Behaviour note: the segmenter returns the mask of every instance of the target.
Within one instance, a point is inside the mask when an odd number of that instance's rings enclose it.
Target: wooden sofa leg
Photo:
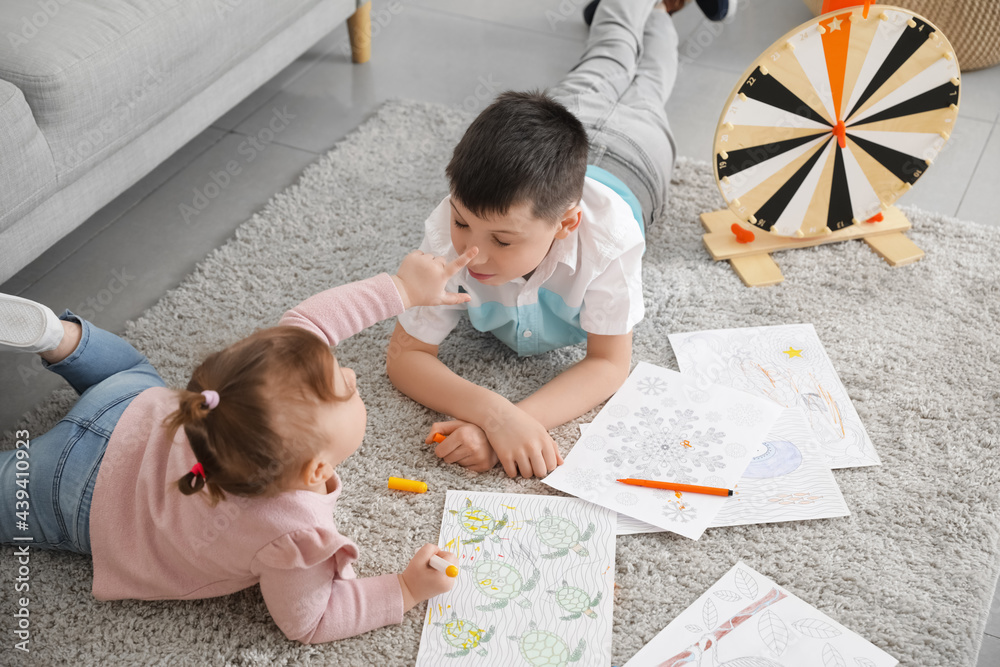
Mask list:
[[[352,16],[347,19],[348,30],[352,53],[352,59],[354,63],[365,63],[370,59],[372,30],[371,25],[371,0],[360,6]]]

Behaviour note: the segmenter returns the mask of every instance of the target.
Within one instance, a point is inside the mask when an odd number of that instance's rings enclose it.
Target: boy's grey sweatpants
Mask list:
[[[623,181],[639,200],[647,230],[651,220],[662,213],[667,203],[667,191],[675,159],[675,144],[664,109],[678,71],[678,37],[670,16],[663,10],[652,10],[651,0],[601,0],[593,20],[586,49],[575,68],[549,93],[579,118],[588,132],[590,143],[589,163],[607,170]]]

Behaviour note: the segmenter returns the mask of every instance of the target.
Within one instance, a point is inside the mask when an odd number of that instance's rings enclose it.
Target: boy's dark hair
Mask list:
[[[534,217],[554,221],[569,207],[581,199],[587,165],[588,141],[585,129],[579,120],[561,104],[540,91],[522,92],[507,91],[503,93],[473,121],[456,147],[446,170],[451,185],[451,194],[476,216],[506,215],[511,206],[530,201]]]

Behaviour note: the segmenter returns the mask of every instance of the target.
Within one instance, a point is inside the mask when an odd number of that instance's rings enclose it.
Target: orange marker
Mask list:
[[[448,576],[453,578],[458,576],[459,571],[458,568],[441,557],[435,554],[430,559],[429,563],[431,566],[439,571],[443,572]]]
[[[627,478],[616,480],[619,482],[631,485],[685,492],[689,492],[720,496],[733,496],[733,490],[716,487],[712,487],[660,481]]]
[[[388,477],[388,488],[391,489],[419,493],[425,493],[428,488],[426,483],[419,481],[393,477]]]
[[[435,433],[432,437],[432,438],[435,443],[439,443],[443,442],[446,438],[446,436],[440,433]]]

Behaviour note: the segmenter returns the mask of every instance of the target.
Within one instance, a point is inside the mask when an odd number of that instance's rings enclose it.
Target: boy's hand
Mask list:
[[[563,462],[556,443],[545,428],[533,417],[517,406],[508,403],[505,409],[487,424],[484,430],[508,477],[516,477],[519,471],[523,477],[544,477]]]
[[[474,246],[458,257],[450,262],[445,262],[444,258],[430,255],[417,250],[411,252],[405,257],[396,273],[392,278],[403,302],[405,309],[416,306],[454,305],[467,302],[471,299],[471,295],[446,292],[445,287],[448,281],[478,253],[478,248]]]
[[[404,603],[404,612],[412,608],[417,604],[434,596],[450,591],[458,580],[430,566],[430,557],[436,554],[454,565],[458,565],[458,559],[453,553],[439,549],[437,545],[428,543],[420,548],[402,573],[398,575]]]
[[[447,463],[456,463],[476,472],[484,472],[493,468],[499,460],[484,431],[479,426],[459,420],[434,423],[424,443],[429,444],[434,443],[433,436],[437,433],[447,436],[435,449],[435,454]]]

